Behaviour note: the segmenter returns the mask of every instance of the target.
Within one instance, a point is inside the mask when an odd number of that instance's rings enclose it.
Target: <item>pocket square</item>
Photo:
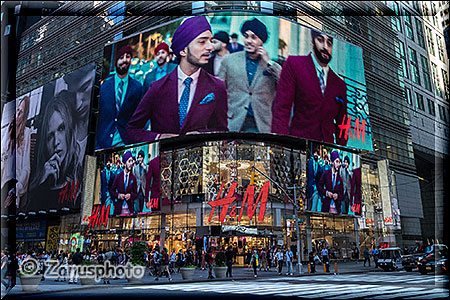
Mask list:
[[[215,99],[215,95],[214,93],[210,93],[201,100],[200,104],[206,104],[214,100]]]
[[[344,104],[344,100],[342,98],[338,97],[336,97],[335,100],[343,104]]]

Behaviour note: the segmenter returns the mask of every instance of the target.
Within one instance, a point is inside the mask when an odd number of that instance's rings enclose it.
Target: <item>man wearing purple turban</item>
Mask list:
[[[343,181],[339,173],[341,165],[341,161],[338,153],[336,150],[331,153],[332,168],[328,170],[323,173],[317,186],[320,195],[324,198],[322,204],[322,212],[328,212],[340,214],[341,212],[341,201],[343,200],[344,192]]]
[[[122,161],[125,165],[124,170],[117,175],[110,190],[110,194],[114,200],[114,215],[126,215],[134,213],[134,200],[137,199],[137,181],[135,176],[132,172],[132,168],[134,164],[134,160],[130,151],[128,151],[122,156]]]
[[[127,134],[129,141],[133,143],[149,141],[193,133],[217,131],[227,131],[227,95],[225,83],[221,80],[209,74],[201,68],[208,63],[210,54],[213,48],[211,42],[212,35],[210,25],[205,16],[196,16],[187,19],[178,27],[173,36],[171,48],[178,58],[179,66],[168,75],[153,83],[145,95],[128,123]],[[150,119],[152,127],[150,131],[143,129]]]

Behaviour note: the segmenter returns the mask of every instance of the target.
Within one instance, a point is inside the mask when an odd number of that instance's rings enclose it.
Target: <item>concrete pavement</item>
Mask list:
[[[299,274],[297,265],[294,265],[294,276],[286,276],[287,269],[284,265],[282,276],[278,275],[277,271],[274,267],[269,271],[257,271],[258,277],[254,278],[253,270],[246,267],[233,267],[233,278],[217,279],[208,279],[208,270],[195,269],[194,280],[183,280],[180,272],[172,275],[172,282],[165,277],[160,277],[157,282],[154,277],[149,276],[148,269],[140,283],[130,283],[125,279],[110,280],[110,285],[105,284],[101,281],[92,286],[85,286],[80,284],[80,280],[77,284],[68,284],[68,282],[55,282],[54,279],[47,279],[41,282],[36,292],[23,292],[20,283],[20,279],[17,277],[17,285],[8,292],[6,299],[11,297],[24,295],[39,294],[84,289],[103,288],[109,286],[126,286],[156,284],[166,284],[186,282],[186,283],[199,282],[222,281],[237,281],[245,279],[272,278],[270,277],[285,278],[303,276],[311,276],[328,274],[333,277],[335,271],[335,264],[331,261],[330,268],[330,273],[324,273],[323,265],[316,265],[316,273],[308,274],[307,264],[302,266],[303,273]],[[374,264],[364,267],[362,261],[356,262],[337,262],[337,274],[354,274],[381,271],[381,269],[375,268]],[[3,297],[3,289],[2,294]]]

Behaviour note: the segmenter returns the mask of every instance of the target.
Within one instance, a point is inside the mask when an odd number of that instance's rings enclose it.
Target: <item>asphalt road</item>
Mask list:
[[[449,299],[448,282],[448,275],[421,275],[416,272],[412,273],[400,272],[391,273],[379,272],[377,273],[333,275],[322,275],[311,277],[289,277],[283,276],[268,278],[257,278],[249,280],[222,281],[183,283],[150,284],[113,286],[98,285],[91,288],[60,292],[51,292],[35,295],[23,295],[7,296],[3,299],[104,299],[165,299],[221,299],[225,298],[240,299],[284,299],[288,298],[309,299],[439,299]]]

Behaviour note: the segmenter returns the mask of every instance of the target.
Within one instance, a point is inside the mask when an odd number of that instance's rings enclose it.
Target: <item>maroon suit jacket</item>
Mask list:
[[[361,167],[354,169],[353,172],[351,180],[350,203],[353,204],[361,204],[362,195],[361,186]]]
[[[209,74],[203,68],[200,73],[193,101],[187,115],[181,128],[179,122],[178,83],[177,68],[166,76],[159,80],[153,83],[142,99],[135,112],[128,123],[127,132],[130,143],[135,143],[155,140],[158,134],[163,133],[170,133],[183,135],[191,131],[207,132],[212,131],[228,131],[227,124],[227,112],[228,108],[226,87],[223,81]],[[206,103],[200,104],[210,93],[214,93],[214,99]],[[151,122],[151,131],[143,129],[149,119]]]
[[[145,201],[149,201],[149,192],[151,192],[150,195],[151,198],[159,198],[160,196],[160,173],[159,156],[150,161],[148,170],[147,175],[146,186],[146,190]]]
[[[114,214],[119,215],[122,209],[123,200],[118,200],[118,193],[126,194],[131,193],[131,198],[126,202],[131,213],[134,213],[134,200],[137,199],[137,181],[135,176],[131,172],[129,176],[127,188],[125,191],[124,178],[124,171],[121,171],[116,177],[111,188],[110,193],[111,196],[114,201]]]
[[[335,202],[336,208],[339,215],[341,212],[341,201],[343,200],[344,192],[343,182],[338,171],[336,178],[335,186],[333,189],[332,176],[332,168],[323,173],[317,185],[318,193],[323,197],[322,208],[321,212],[329,212],[330,205],[332,199],[326,196],[326,191],[330,191],[330,192],[338,194],[338,198]]]
[[[340,131],[338,125],[342,124],[343,118],[347,113],[347,104],[346,87],[345,82],[336,75],[330,68],[328,74],[327,83],[324,95],[321,93],[320,83],[311,54],[307,56],[289,56],[283,66],[278,83],[277,90],[273,105],[272,129],[272,133],[291,135],[302,138],[331,143],[335,143],[333,134],[336,134],[336,144],[343,145],[348,144],[343,135],[339,139]],[[292,120],[290,123],[292,108],[294,109]]]

